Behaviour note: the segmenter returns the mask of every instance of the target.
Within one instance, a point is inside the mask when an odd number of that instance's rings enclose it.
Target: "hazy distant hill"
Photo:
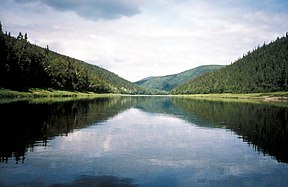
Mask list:
[[[284,91],[288,91],[288,32],[285,37],[279,38],[267,45],[264,42],[263,46],[257,48],[251,52],[249,52],[244,56],[232,64],[216,71],[214,71],[198,77],[172,90],[171,93],[176,94],[212,93],[221,93],[225,92],[230,93],[238,93],[261,92]]]
[[[203,65],[205,66],[200,66],[183,72],[176,74],[164,76],[150,77],[135,82],[137,85],[142,86],[145,88],[162,90],[167,91],[169,91],[174,88],[188,81],[208,72],[210,72],[218,69],[222,67],[224,67],[220,65]]]
[[[43,48],[29,43],[27,34],[23,35],[20,32],[17,38],[10,36],[10,34],[3,33],[1,23],[0,24],[0,87],[4,88],[20,90],[26,90],[30,88],[52,88],[66,90],[89,91],[100,93],[113,93],[140,94],[147,93],[144,89],[126,80],[111,72],[104,69],[67,56],[62,55],[52,51],[48,48]]]

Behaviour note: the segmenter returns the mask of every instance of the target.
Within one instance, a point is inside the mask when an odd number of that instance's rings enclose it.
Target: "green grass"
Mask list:
[[[29,91],[23,92],[5,89],[0,89],[0,98],[4,99],[5,98],[38,98],[61,97],[59,98],[68,97],[91,97],[102,96],[106,95],[106,96],[111,95],[113,94],[98,94],[91,92],[78,92],[66,91],[50,89],[40,89],[35,88],[31,89],[27,90]]]
[[[114,94],[98,94],[91,92],[78,92],[66,91],[50,89],[43,89],[33,88],[26,92],[22,92],[5,89],[0,89],[0,103],[4,103],[9,100],[9,101],[16,100],[23,100],[32,99],[36,102],[56,101],[59,100],[59,101],[83,98],[91,98],[100,97],[117,96]],[[264,102],[278,102],[280,101],[286,105],[288,105],[288,92],[272,92],[270,93],[260,93],[238,94],[227,93],[221,94],[201,94],[179,95],[168,95],[174,97],[180,97],[198,99],[218,100],[230,102],[230,101],[237,102],[251,102],[255,103]]]
[[[183,98],[198,99],[214,101],[229,102],[241,102],[259,104],[267,104],[271,105],[288,107],[288,92],[273,92],[269,93],[258,93],[238,94],[229,93],[219,94],[200,94],[180,95],[154,95],[155,98],[156,96],[160,97],[178,97]],[[144,95],[134,95],[137,96],[146,96]],[[151,97],[152,95],[145,95]]]
[[[196,94],[184,95],[180,95],[178,96],[185,97],[193,97],[210,98],[222,98],[239,99],[266,99],[270,97],[271,98],[277,98],[281,100],[287,100],[288,98],[288,92],[273,92],[269,93],[256,93],[238,94],[227,93],[219,94]]]
[[[48,89],[40,89],[34,88],[24,92],[17,91],[5,89],[0,89],[0,104],[2,104],[20,101],[29,101],[29,103],[46,103],[63,102],[73,100],[85,99],[90,99],[104,97],[115,97],[119,95],[115,94],[98,94],[91,92],[75,92],[58,90]]]
[[[272,92],[270,93],[256,93],[238,94],[227,93],[219,94],[198,94],[180,95],[176,95],[174,96],[183,97],[194,98],[209,99],[213,99],[217,100],[220,99],[239,100],[245,100],[264,101],[287,101],[288,103],[288,92]]]
[[[258,93],[238,94],[227,93],[221,94],[200,94],[180,95],[174,95],[175,97],[179,97],[195,99],[201,99],[214,101],[229,102],[241,102],[259,104],[269,104],[274,105],[287,107],[288,105],[288,92],[272,92],[270,93]]]

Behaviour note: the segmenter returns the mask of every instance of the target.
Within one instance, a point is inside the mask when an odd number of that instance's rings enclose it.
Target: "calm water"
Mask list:
[[[162,97],[114,97],[112,98],[100,98],[92,100],[83,100],[60,102],[30,102],[26,101],[9,103],[0,105],[0,154],[1,158],[0,169],[0,186],[288,186],[288,107],[259,104],[217,102],[198,100]]]

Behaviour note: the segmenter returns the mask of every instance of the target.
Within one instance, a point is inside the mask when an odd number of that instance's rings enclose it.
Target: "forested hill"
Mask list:
[[[134,83],[138,84],[136,85],[142,86],[145,88],[152,89],[156,89],[160,90],[169,91],[174,88],[188,81],[208,72],[210,72],[220,68],[224,66],[218,65],[203,65],[205,66],[200,66],[183,72],[176,74],[164,76],[150,77],[143,79]]]
[[[183,85],[176,88],[171,91],[172,94],[185,94],[208,93],[242,93],[263,92],[284,91],[288,91],[288,35],[286,32],[286,36],[279,38],[267,45],[264,42],[263,46],[259,47],[243,56],[243,57],[232,64],[213,72],[208,73],[190,81]]]
[[[17,90],[26,90],[30,88],[51,88],[64,90],[87,91],[91,91],[97,93],[114,93],[137,94],[146,93],[144,89],[120,77],[115,74],[97,66],[89,64],[79,60],[62,55],[52,51],[48,48],[43,48],[29,43],[27,34],[19,33],[17,38],[10,36],[10,33],[3,33],[1,23],[0,24],[0,88],[5,88]]]

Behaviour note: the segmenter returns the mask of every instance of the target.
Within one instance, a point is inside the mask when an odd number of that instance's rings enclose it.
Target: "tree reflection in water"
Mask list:
[[[0,122],[0,152],[1,162],[4,163],[8,162],[8,158],[13,157],[16,159],[17,164],[19,161],[24,162],[25,158],[25,153],[28,151],[33,151],[33,147],[39,145],[46,146],[48,140],[56,136],[64,136],[76,129],[80,129],[99,122],[106,120],[110,117],[114,116],[129,107],[125,104],[130,103],[128,99],[121,99],[118,97],[110,97],[106,98],[99,98],[91,100],[78,100],[63,102],[34,104],[27,101],[16,102],[0,105],[0,111],[1,115]]]
[[[178,99],[176,98],[171,101],[178,107],[202,120],[203,123],[196,123],[197,125],[208,124],[212,126],[230,129],[241,137],[246,142],[252,145],[255,149],[264,154],[268,154],[275,157],[278,161],[288,163],[288,111],[288,107],[281,107],[270,105],[266,103],[262,104],[257,104],[238,102],[227,102],[200,100],[190,99],[188,102],[187,99]],[[193,119],[186,115],[186,118],[193,122]]]
[[[175,116],[186,120],[193,124],[204,127],[215,128],[227,128],[239,135],[244,141],[251,145],[264,154],[268,154],[274,157],[279,161],[288,163],[288,107],[281,107],[265,104],[239,103],[233,102],[213,101],[168,97],[109,97],[90,100],[76,100],[67,102],[47,103],[34,104],[27,101],[23,101],[0,105],[0,111],[1,115],[0,122],[0,152],[1,162],[6,163],[12,157],[16,158],[16,163],[24,162],[26,151],[33,151],[33,147],[39,145],[46,146],[49,140],[56,136],[64,136],[76,129],[80,129],[106,120],[131,107],[135,107],[150,113],[163,113]]]

